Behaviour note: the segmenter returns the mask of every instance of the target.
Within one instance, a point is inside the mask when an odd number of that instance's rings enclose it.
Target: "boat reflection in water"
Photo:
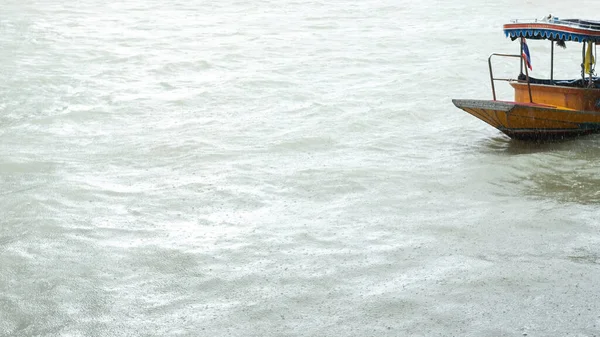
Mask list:
[[[598,173],[600,166],[600,133],[579,140],[571,139],[559,142],[534,142],[509,140],[505,137],[497,137],[483,138],[476,143],[477,151],[480,155],[488,156],[487,160],[490,164],[473,169],[472,174],[478,174],[484,170],[486,175],[493,175],[493,179],[487,183],[494,185],[494,194],[512,199],[516,194],[534,200],[543,200],[560,204],[569,203],[585,206],[600,204],[600,177]],[[596,205],[589,210],[596,212]]]

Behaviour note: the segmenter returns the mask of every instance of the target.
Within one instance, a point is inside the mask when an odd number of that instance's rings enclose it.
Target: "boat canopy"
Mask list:
[[[567,41],[600,43],[600,21],[596,21],[577,19],[565,19],[561,20],[551,15],[543,19],[523,20],[514,20],[509,24],[505,24],[503,28],[505,35],[513,40],[522,37],[530,39],[546,39],[556,41]]]

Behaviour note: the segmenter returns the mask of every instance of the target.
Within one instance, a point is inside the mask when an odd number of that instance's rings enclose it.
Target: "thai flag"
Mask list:
[[[525,38],[522,38],[522,55],[526,63],[527,67],[531,70],[532,70],[531,59],[528,47]]]

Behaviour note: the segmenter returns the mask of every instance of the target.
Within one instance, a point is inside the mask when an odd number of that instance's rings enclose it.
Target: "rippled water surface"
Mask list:
[[[563,18],[588,16],[600,8],[597,2],[507,1],[502,2],[406,0],[344,1],[119,1],[85,0],[69,2],[4,0],[0,10],[0,335],[13,336],[528,336],[592,336],[600,333],[600,176],[600,137],[592,136],[558,143],[536,144],[513,141],[452,105],[451,98],[490,98],[487,57],[491,52],[514,52],[517,47],[500,30],[509,19],[541,17],[551,13]],[[549,45],[531,43],[535,75],[542,76]],[[580,64],[560,58],[556,64],[576,75]],[[499,71],[515,77],[517,65],[499,62]],[[500,84],[499,95],[510,98],[511,92]]]

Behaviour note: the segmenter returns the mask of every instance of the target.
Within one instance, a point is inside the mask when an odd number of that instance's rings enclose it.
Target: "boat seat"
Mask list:
[[[538,79],[533,77],[529,77],[530,82],[531,84],[552,85],[571,87],[588,87],[588,83],[589,79],[586,79],[584,83],[582,79],[564,80],[560,80]],[[593,88],[600,88],[600,77],[593,77]],[[526,81],[526,77],[524,74],[520,74],[518,78],[521,81]]]

